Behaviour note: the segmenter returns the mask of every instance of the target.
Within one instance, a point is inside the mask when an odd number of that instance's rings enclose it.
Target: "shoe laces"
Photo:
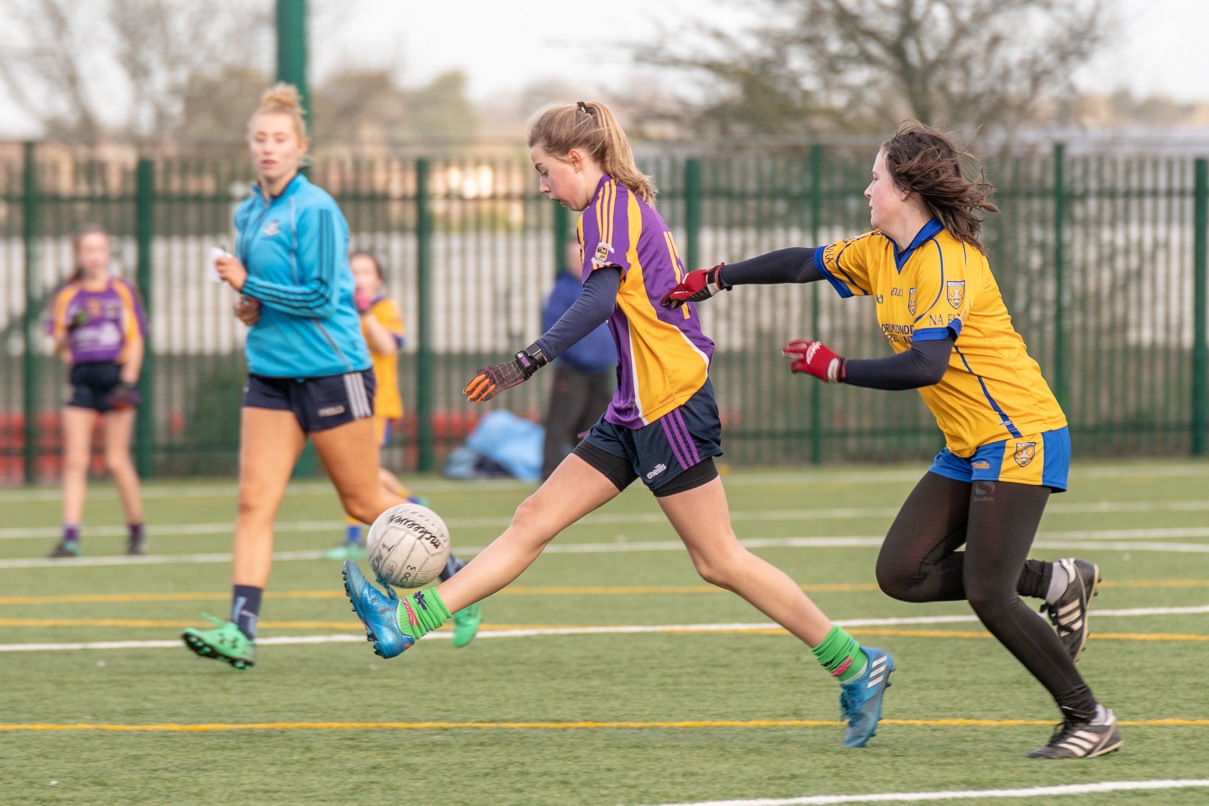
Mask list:
[[[385,590],[387,594],[392,601],[398,601],[398,596],[394,589],[380,574],[376,574],[376,580]]]

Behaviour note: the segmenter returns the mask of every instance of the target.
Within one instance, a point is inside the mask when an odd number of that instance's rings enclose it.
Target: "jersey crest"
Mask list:
[[[912,286],[908,292],[907,308],[910,315],[915,315],[916,311],[916,289]]]
[[[608,243],[600,242],[596,248],[594,255],[594,261],[599,264],[606,263],[613,248]]]
[[[272,220],[263,230],[263,235],[267,237],[272,237],[280,234],[280,229],[276,220]]]
[[[946,294],[949,304],[954,308],[960,308],[964,300],[965,288],[965,280],[960,281],[950,281],[946,282]]]
[[[1036,442],[1026,442],[1017,444],[1015,448],[1014,459],[1021,468],[1026,467],[1034,459],[1036,450]]]

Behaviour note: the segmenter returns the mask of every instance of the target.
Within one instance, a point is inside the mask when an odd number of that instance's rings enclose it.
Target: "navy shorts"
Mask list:
[[[682,474],[722,454],[720,420],[711,381],[707,382],[684,404],[649,424],[637,429],[631,429],[610,423],[602,416],[579,445],[628,460],[633,475],[626,479],[611,479],[622,488],[635,478],[640,478],[654,493],[670,485]],[[709,479],[716,475],[711,460]]]
[[[376,380],[372,369],[322,377],[298,379],[274,377],[250,374],[244,390],[243,407],[292,411],[304,433],[318,432],[339,426],[355,420],[372,416]]]
[[[90,362],[72,365],[69,377],[70,391],[65,405],[69,406],[90,409],[106,414],[113,409],[112,400],[113,392],[120,382],[121,365],[114,362]],[[138,392],[132,392],[131,404],[136,407],[139,403]]]

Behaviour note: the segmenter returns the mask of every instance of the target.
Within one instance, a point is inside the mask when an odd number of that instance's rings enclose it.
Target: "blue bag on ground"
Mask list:
[[[491,474],[471,470],[467,449],[491,461],[507,470],[509,474],[525,481],[539,481],[545,430],[541,426],[519,417],[506,410],[495,410],[484,416],[467,439],[465,446],[451,453],[446,469],[446,475],[461,478],[480,478]]]

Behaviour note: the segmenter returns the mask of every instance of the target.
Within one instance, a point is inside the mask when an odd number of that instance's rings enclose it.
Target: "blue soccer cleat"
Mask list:
[[[860,676],[842,685],[840,698],[841,718],[848,723],[843,744],[845,748],[863,747],[875,734],[881,715],[884,691],[890,686],[889,676],[896,668],[890,655],[881,649],[862,647],[868,659],[867,666]]]
[[[389,595],[384,595],[369,583],[354,560],[346,560],[343,565],[344,586],[355,612],[363,624],[367,634],[367,641],[373,642],[375,653],[384,658],[396,657],[416,643],[416,638],[400,628],[397,615],[400,602],[392,589],[387,586]]]

